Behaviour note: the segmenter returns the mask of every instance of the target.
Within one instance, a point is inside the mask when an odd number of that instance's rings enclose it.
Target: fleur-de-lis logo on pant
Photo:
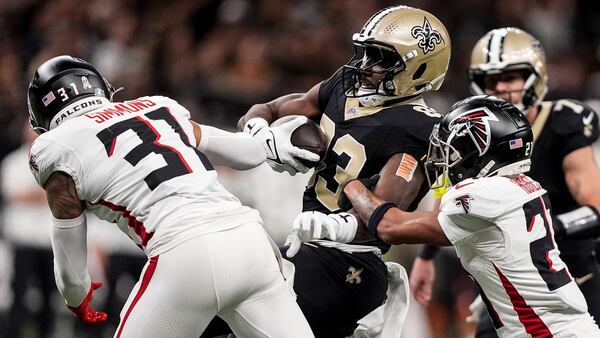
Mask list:
[[[362,268],[358,269],[357,269],[351,265],[348,269],[348,273],[349,272],[346,276],[346,282],[352,284],[360,284],[362,280],[360,276],[363,270]]]
[[[411,35],[415,38],[419,40],[418,45],[423,51],[424,54],[434,50],[437,44],[440,44],[444,41],[440,33],[432,28],[429,22],[425,16],[424,18],[423,26],[414,26],[411,30]]]

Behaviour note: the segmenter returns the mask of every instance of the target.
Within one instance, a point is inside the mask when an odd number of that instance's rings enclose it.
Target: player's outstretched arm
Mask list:
[[[262,103],[253,105],[244,116],[242,116],[238,122],[238,130],[243,132],[248,121],[254,118],[261,118],[265,120],[268,125],[274,121],[282,117],[292,115],[303,115],[313,120],[318,120],[322,114],[319,108],[318,99],[319,95],[320,83],[311,88],[307,93],[297,93],[285,95],[266,103]]]
[[[437,219],[437,214],[432,212],[405,212],[396,207],[394,203],[386,202],[378,197],[369,190],[359,181],[352,181],[344,187],[344,192],[353,204],[354,210],[358,215],[369,232],[375,236],[390,244],[407,244],[428,243],[438,245],[451,245],[444,233]]]
[[[197,148],[205,154],[214,165],[224,165],[239,170],[247,170],[258,166],[266,161],[266,155],[260,142],[256,139],[245,133],[238,132],[233,133],[217,128],[205,125],[201,125],[191,120],[192,125],[193,125]]]
[[[426,235],[425,231],[434,229],[437,235],[441,235],[444,245],[450,245],[437,221],[436,215],[432,213],[407,213],[403,211],[408,209],[413,202],[417,197],[423,183],[426,180],[425,175],[420,163],[411,155],[407,153],[399,153],[392,156],[380,172],[380,178],[376,185],[371,189],[366,189],[374,199],[371,203],[383,203],[384,201],[393,203],[395,212],[399,212],[402,215],[411,215],[411,217],[418,214],[427,215],[431,215],[431,224],[427,224],[423,229],[420,229],[418,224],[407,224],[402,227],[397,229],[391,224],[383,224],[381,231],[385,233],[383,237],[379,237],[384,241],[390,244],[398,244],[397,241],[404,243],[427,243],[434,244],[437,242],[432,242],[433,238],[421,237],[417,237],[413,239],[409,237],[403,238],[405,229],[408,230],[411,226],[416,228],[412,235],[418,236],[422,236]],[[368,204],[358,205],[351,199],[354,208],[351,212],[358,214],[360,219],[364,225],[359,227],[358,236],[369,230],[369,218],[362,217],[373,212],[378,205],[372,204],[373,210],[368,210]],[[397,235],[393,235],[396,231],[400,231]],[[351,183],[356,184],[360,182],[350,182],[347,186]],[[362,211],[358,209],[362,207]]]
[[[238,122],[239,129],[257,139],[263,146],[268,163],[274,171],[280,172],[287,171],[291,176],[299,172],[306,173],[310,169],[301,161],[318,162],[321,158],[310,151],[294,146],[291,142],[291,135],[294,130],[309,119],[317,120],[322,114],[319,108],[318,100],[320,83],[306,93],[302,94],[291,94],[280,97],[268,103],[254,105]],[[278,126],[271,126],[272,122],[282,117],[292,115],[299,115],[299,116]]]
[[[45,187],[49,206],[52,213],[52,230],[51,237],[54,260],[55,280],[60,293],[65,299],[66,304],[75,315],[82,320],[89,323],[99,323],[105,321],[107,317],[106,313],[95,311],[89,304],[92,298],[92,292],[102,285],[91,281],[87,267],[87,224],[84,211],[84,206],[78,197],[73,179],[68,175],[62,172],[55,172],[49,178]]]

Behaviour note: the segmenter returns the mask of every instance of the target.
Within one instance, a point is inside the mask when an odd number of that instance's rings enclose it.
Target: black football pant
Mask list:
[[[13,304],[10,310],[6,337],[21,337],[22,333],[26,331],[27,325],[35,325],[37,329],[36,337],[44,338],[52,335],[54,326],[53,324],[55,313],[51,301],[52,297],[59,295],[54,279],[53,260],[52,250],[49,248],[40,248],[16,245],[14,249],[14,274],[12,282],[13,300]],[[33,312],[27,305],[27,299],[25,296],[30,288],[37,288],[41,297],[41,304],[40,308]],[[0,336],[4,336],[1,331]]]
[[[304,243],[295,257],[287,259],[294,263],[295,267],[294,289],[297,295],[297,301],[302,311],[306,317],[316,337],[329,338],[346,337],[351,335],[357,326],[356,322],[384,303],[388,284],[387,273],[387,268],[383,261],[374,253],[347,253],[337,249],[320,246],[312,243]],[[222,320],[216,319],[209,325],[202,337],[212,337],[225,334],[228,329]],[[287,247],[280,247],[284,258]]]

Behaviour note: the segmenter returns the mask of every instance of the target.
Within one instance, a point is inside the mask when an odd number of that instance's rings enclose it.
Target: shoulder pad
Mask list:
[[[440,122],[442,115],[440,114],[434,109],[423,104],[400,104],[385,108],[388,115],[394,116],[394,122],[399,123],[405,126],[412,126],[416,125],[429,124],[433,125]]]
[[[413,111],[414,110],[420,113],[421,113],[427,117],[432,118],[437,120],[441,119],[442,115],[439,113],[433,108],[423,104],[411,104]],[[435,121],[438,122],[440,121]]]
[[[153,96],[146,96],[138,98],[137,100],[148,100],[160,106],[169,108],[171,112],[180,116],[184,116],[185,118],[190,119],[192,114],[184,107],[175,100],[165,96],[155,95]]]
[[[342,86],[342,90],[345,90],[344,85],[344,73],[347,76],[351,76],[353,72],[344,72],[344,67],[341,67],[327,79],[320,83],[318,96],[319,98],[319,107],[321,111],[325,111],[325,108],[331,96],[334,95],[336,89],[338,85]]]
[[[595,134],[594,129],[598,129],[598,117],[594,110],[586,104],[580,101],[571,99],[563,99],[552,102],[552,113],[553,126],[557,133],[563,135],[575,133],[580,133],[590,135]]]
[[[452,186],[442,198],[440,210],[447,215],[461,214],[470,215],[486,219],[492,219],[497,217],[504,212],[512,208],[516,205],[520,205],[525,201],[531,199],[531,194],[542,195],[545,191],[543,189],[528,191],[510,180],[509,178],[496,176],[476,179],[468,179]]]
[[[162,105],[166,105],[177,104],[179,103],[175,100],[165,96],[157,95],[153,95],[149,96],[142,96],[135,100],[149,100],[157,104]]]
[[[37,182],[40,186],[44,187],[49,177],[56,171],[61,171],[70,175],[78,186],[80,182],[79,176],[82,166],[78,156],[72,156],[70,149],[57,142],[50,140],[48,136],[51,133],[46,133],[35,140],[31,147],[29,157],[29,167]]]

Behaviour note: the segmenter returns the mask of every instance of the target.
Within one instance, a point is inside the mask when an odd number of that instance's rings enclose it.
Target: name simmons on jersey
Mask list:
[[[153,101],[146,99],[137,99],[135,100],[129,101],[117,104],[111,107],[95,112],[84,114],[83,116],[93,120],[95,122],[100,124],[109,120],[114,117],[122,116],[126,114],[133,113],[152,107],[156,105]]]

